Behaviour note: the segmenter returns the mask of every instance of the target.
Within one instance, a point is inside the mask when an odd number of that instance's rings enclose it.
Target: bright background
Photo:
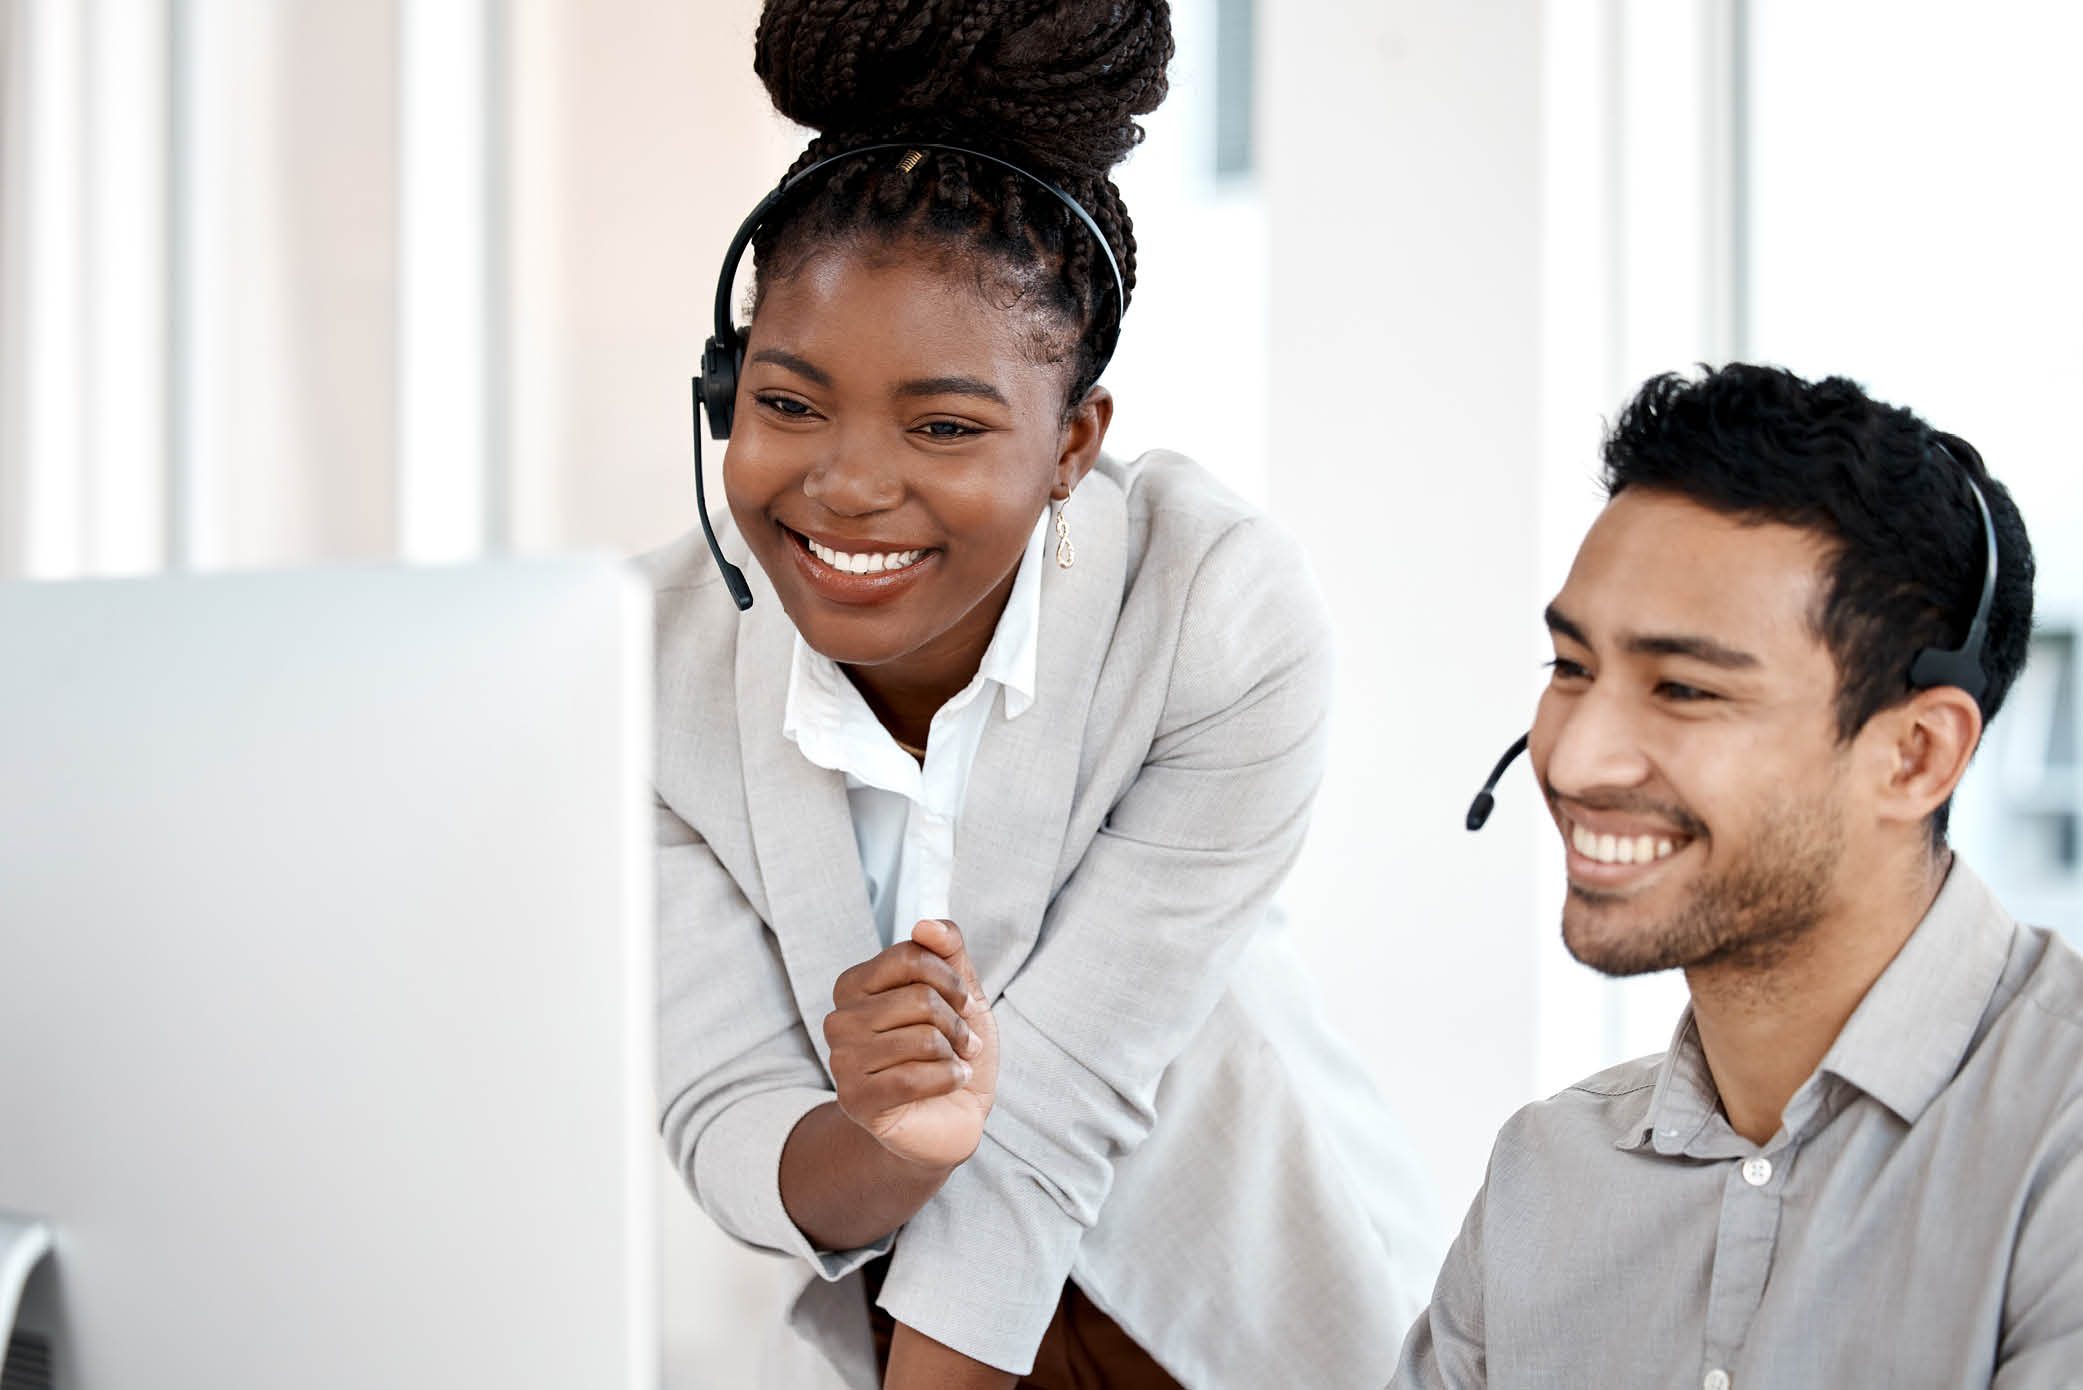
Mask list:
[[[1661,1047],[1683,987],[1674,978],[1614,985],[1575,967],[1555,941],[1560,867],[1523,769],[1480,838],[1459,828],[1467,797],[1530,714],[1545,646],[1537,618],[1599,502],[1592,478],[1601,423],[1649,372],[1742,357],[1849,375],[1974,441],[2022,504],[2041,562],[2039,651],[1960,799],[1958,837],[2020,914],[2083,935],[2083,553],[2083,471],[2067,413],[2083,371],[2083,88],[2072,79],[2083,10],[2016,0],[1177,0],[1174,93],[1121,177],[1142,245],[1143,285],[1115,368],[1117,452],[1162,445],[1194,453],[1305,539],[1339,624],[1343,665],[1333,770],[1288,899],[1333,1011],[1410,1127],[1450,1224],[1477,1184],[1492,1132],[1517,1104],[1621,1057]],[[0,575],[54,577],[659,544],[692,524],[687,395],[723,243],[802,143],[769,111],[749,65],[756,0],[0,0]],[[785,1271],[732,1247],[673,1199],[667,1317],[674,1385],[741,1384]]]

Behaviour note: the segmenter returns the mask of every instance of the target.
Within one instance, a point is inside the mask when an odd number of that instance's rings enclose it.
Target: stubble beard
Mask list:
[[[1845,840],[1834,796],[1822,795],[1803,803],[1770,808],[1760,819],[1764,828],[1742,860],[1699,885],[1677,909],[1660,920],[1616,931],[1602,929],[1599,919],[1627,910],[1624,896],[1570,887],[1562,915],[1564,945],[1578,961],[1609,976],[1623,977],[1676,969],[1767,973],[1787,959],[1813,931],[1828,905]]]

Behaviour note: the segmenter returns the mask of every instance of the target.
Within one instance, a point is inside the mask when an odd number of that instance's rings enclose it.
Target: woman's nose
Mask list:
[[[879,460],[875,449],[841,438],[836,448],[811,467],[802,485],[806,495],[835,514],[850,516],[866,515],[890,509],[901,500],[904,490],[900,473]]]

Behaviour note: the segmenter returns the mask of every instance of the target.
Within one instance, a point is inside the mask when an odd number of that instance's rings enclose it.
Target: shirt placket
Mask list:
[[[1727,1162],[1708,1300],[1700,1384],[1703,1390],[1734,1390],[1733,1366],[1760,1305],[1776,1251],[1784,1186],[1793,1148],[1788,1146],[1773,1154],[1758,1154]]]
[[[960,801],[960,777],[947,736],[929,737],[926,758],[921,769],[920,794],[907,821],[907,876],[912,885],[916,914],[921,917],[942,918],[949,916],[948,896],[952,879],[955,823]],[[976,692],[967,691],[934,715],[933,734],[938,735],[962,715]]]

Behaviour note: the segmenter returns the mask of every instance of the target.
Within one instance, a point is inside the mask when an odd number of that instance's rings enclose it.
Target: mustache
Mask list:
[[[1541,787],[1552,808],[1559,808],[1563,801],[1594,811],[1606,811],[1636,816],[1661,822],[1689,838],[1704,838],[1708,832],[1703,822],[1681,804],[1657,799],[1639,792],[1625,789],[1594,789],[1565,797],[1547,779],[1542,779]]]

